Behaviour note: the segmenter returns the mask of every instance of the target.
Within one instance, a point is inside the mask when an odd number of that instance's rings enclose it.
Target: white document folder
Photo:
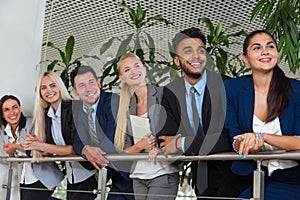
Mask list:
[[[136,143],[140,140],[150,131],[149,118],[141,117],[134,115],[130,115],[130,119],[132,130],[133,135],[134,143]]]

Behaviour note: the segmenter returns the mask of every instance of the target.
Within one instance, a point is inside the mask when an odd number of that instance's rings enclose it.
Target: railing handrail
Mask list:
[[[166,157],[162,154],[157,156],[156,160],[161,161],[183,161],[214,160],[253,160],[257,161],[257,168],[254,172],[253,191],[253,200],[264,200],[264,173],[261,169],[261,165],[262,161],[267,160],[275,159],[284,160],[300,160],[300,151],[290,151],[288,152],[280,150],[279,151],[265,152],[261,152],[249,155],[245,158],[238,154],[234,152],[227,152],[209,155],[186,156],[182,155],[170,155]],[[127,153],[122,153],[118,154],[114,154],[106,155],[106,158],[111,161],[129,161],[144,160],[148,160],[148,154],[146,153],[131,154]],[[25,157],[0,157],[0,162],[9,163],[9,171],[7,190],[7,199],[11,198],[10,197],[10,190],[12,173],[12,162],[31,162],[35,160],[33,158]],[[44,157],[40,158],[39,162],[69,161],[86,161],[82,157],[74,155],[70,156],[60,156]],[[102,200],[105,198],[105,192],[106,174],[106,170],[101,170],[101,173],[99,173],[98,181],[98,197]]]
[[[300,160],[300,151],[291,151],[287,152],[281,151],[275,151],[271,152],[261,152],[253,154],[249,154],[245,159],[240,155],[234,152],[227,152],[208,155],[187,156],[181,155],[170,155],[167,157],[161,154],[157,156],[156,160],[161,161],[172,161],[176,160],[183,161],[209,160],[268,160],[274,159],[287,160]],[[147,160],[149,155],[146,153],[128,154],[130,153],[122,153],[118,154],[112,154],[104,156],[109,160],[112,161],[126,161]],[[64,161],[84,161],[86,160],[77,155],[72,155],[70,156],[58,156],[44,157],[40,158],[40,162]],[[33,161],[33,158],[27,157],[0,157],[0,162],[29,162]]]

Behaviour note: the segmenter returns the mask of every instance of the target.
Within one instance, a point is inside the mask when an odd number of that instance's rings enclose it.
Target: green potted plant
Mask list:
[[[136,54],[147,67],[147,72],[148,78],[151,83],[159,84],[167,79],[167,77],[162,77],[171,69],[165,66],[169,65],[168,59],[158,52],[155,46],[154,40],[152,37],[145,29],[150,27],[155,26],[160,22],[166,26],[173,24],[167,20],[160,15],[157,15],[149,17],[147,15],[148,10],[152,8],[152,5],[145,9],[142,8],[139,2],[135,10],[127,5],[124,1],[117,4],[120,8],[119,14],[124,13],[124,12],[129,15],[129,20],[117,18],[126,24],[127,24],[131,31],[133,32],[125,36],[113,37],[103,44],[100,50],[100,55],[102,55],[110,49],[114,45],[112,44],[118,45],[116,55],[103,66],[104,70],[101,79],[103,88],[107,88],[111,89],[117,83],[118,79],[118,75],[117,64],[120,57],[126,52],[130,51]],[[111,77],[112,79],[109,83],[103,84],[104,80],[108,77]],[[118,17],[116,17],[108,20],[110,22]]]
[[[198,24],[204,23],[208,29],[209,33],[207,36],[207,46],[206,50],[212,57],[215,65],[217,69],[211,69],[219,71],[222,74],[226,74],[233,77],[237,77],[247,73],[250,69],[243,63],[241,59],[241,55],[235,55],[229,51],[231,45],[237,44],[240,45],[240,41],[239,43],[238,40],[240,36],[246,36],[246,31],[242,30],[228,34],[228,32],[232,32],[234,28],[237,28],[239,24],[233,23],[228,27],[224,28],[221,20],[215,27],[209,18],[203,17],[198,19]]]
[[[70,36],[67,40],[64,51],[62,50],[56,46],[56,45],[51,42],[47,42],[43,43],[43,46],[46,46],[51,48],[57,51],[59,55],[59,59],[41,61],[41,63],[49,63],[47,66],[47,71],[55,71],[59,73],[66,87],[69,91],[70,93],[70,82],[69,75],[70,73],[75,67],[80,66],[83,61],[83,59],[90,57],[90,58],[99,59],[97,56],[88,56],[84,55],[73,60],[72,59],[74,48],[75,43],[75,39],[74,36]]]
[[[278,42],[278,47],[281,52],[280,61],[284,59],[288,64],[290,69],[294,74],[299,69],[300,65],[300,34],[299,30],[300,22],[300,0],[260,0],[257,4],[252,10],[250,22],[253,22],[256,17],[258,17],[265,22],[264,28],[274,35]]]

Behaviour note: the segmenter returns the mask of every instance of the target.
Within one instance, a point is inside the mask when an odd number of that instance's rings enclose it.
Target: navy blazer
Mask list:
[[[246,132],[253,132],[254,99],[254,85],[252,75],[248,75],[237,78],[228,80],[225,81],[225,86],[227,97],[227,106],[226,121],[225,126],[229,129],[231,142],[235,135],[242,134]],[[290,82],[294,90],[289,92],[289,104],[283,113],[279,118],[281,129],[283,135],[300,135],[300,92],[300,82],[290,78]],[[235,161],[232,166],[232,170],[236,173],[242,175],[247,175],[253,172],[256,167],[256,163],[251,161]]]
[[[103,150],[109,153],[115,153],[114,143],[115,127],[115,118],[118,106],[118,95],[113,95],[109,92],[101,91],[97,108],[96,112],[96,116],[98,121],[96,124],[97,135],[99,139],[104,146],[101,146]],[[87,114],[83,110],[83,105],[81,101],[75,101],[73,107],[75,123],[77,130],[77,134],[75,134],[73,148],[77,155],[82,155],[82,151],[85,145],[87,145],[90,143],[89,139]]]

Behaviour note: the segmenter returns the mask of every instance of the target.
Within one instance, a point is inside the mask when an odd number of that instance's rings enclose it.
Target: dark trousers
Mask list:
[[[97,189],[98,184],[96,179],[94,175],[81,182],[74,184],[70,184],[68,181],[67,188],[68,192],[67,193],[67,200],[93,200],[95,199],[97,195],[92,193],[93,191],[91,190],[96,189]]]
[[[53,193],[53,191],[52,190],[48,190],[40,181],[38,181],[32,184],[20,184],[20,192],[21,200],[30,200],[35,199],[44,200],[48,200],[51,196]],[[32,188],[34,189],[29,189]]]
[[[107,176],[108,174],[107,180],[112,179],[112,186],[110,192],[117,193],[117,192],[124,193],[131,193],[130,195],[118,194],[113,194],[109,193],[107,199],[110,200],[134,200],[133,189],[133,185],[132,180],[129,176],[129,173],[121,171],[116,171],[116,170],[109,167],[108,166],[108,171]]]
[[[231,165],[232,161],[208,161],[208,188],[201,195],[195,186],[195,192],[197,196],[221,197],[232,197],[230,198],[238,197],[240,193],[244,191],[247,187],[252,184],[252,176],[240,176],[236,174],[231,171]],[[193,177],[193,181],[196,178],[196,179],[200,179],[201,177]],[[202,198],[197,198],[200,199]]]

